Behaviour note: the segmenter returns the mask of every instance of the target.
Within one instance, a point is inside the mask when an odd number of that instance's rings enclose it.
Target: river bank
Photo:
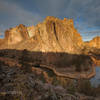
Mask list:
[[[96,87],[99,85],[100,85],[100,66],[96,66],[95,68],[96,72],[96,75],[92,78],[90,80],[91,84]]]

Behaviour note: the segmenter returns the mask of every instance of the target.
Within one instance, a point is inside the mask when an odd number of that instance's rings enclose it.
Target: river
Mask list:
[[[95,68],[96,72],[96,75],[92,78],[90,80],[91,84],[95,87],[99,85],[100,83],[100,66],[96,66]]]

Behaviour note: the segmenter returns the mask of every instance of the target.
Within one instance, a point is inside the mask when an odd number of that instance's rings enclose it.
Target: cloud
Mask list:
[[[42,0],[42,3],[41,0],[37,0],[36,5],[38,6],[39,10],[39,12],[45,15],[45,16],[50,15],[63,17],[65,16],[69,18],[72,18],[76,20],[77,18],[81,18],[84,22],[85,23],[90,26],[92,27],[96,26],[100,26],[100,0],[82,0],[84,1],[80,0]]]
[[[100,22],[99,24],[100,18],[100,5],[99,7],[100,3],[100,0],[83,0],[85,1],[79,0],[41,0],[43,1],[39,0],[0,0],[0,13],[2,12],[9,15],[10,16],[15,17],[16,20],[16,16],[18,20],[22,22],[27,23],[27,22],[28,21],[23,19],[30,18],[28,19],[29,23],[33,23],[29,19],[35,20],[34,23],[37,23],[42,16],[42,20],[45,16],[51,15],[49,16],[54,16],[62,18],[62,17],[66,17],[75,19],[75,20],[79,18],[81,18],[84,22],[85,23],[90,26],[92,27],[95,26],[100,26]],[[7,2],[8,1],[10,2]]]
[[[89,31],[83,33],[94,34],[99,34],[100,32],[100,30],[95,30],[93,31]]]
[[[15,3],[11,3],[10,1],[10,3],[6,1],[7,2],[3,1],[0,1],[0,32],[4,32],[4,29],[15,26],[15,25],[20,24],[31,25],[38,24],[36,23],[43,20],[43,17],[41,16],[37,13],[28,11],[24,9],[20,6]]]
[[[21,23],[24,24],[28,25],[36,24],[41,21],[47,16],[53,16],[61,18],[67,17],[69,18],[73,18],[75,21],[75,26],[82,35],[87,34],[84,32],[88,32],[89,36],[94,36],[95,32],[91,29],[93,28],[97,27],[100,28],[100,0],[0,0],[0,24],[3,24],[3,27],[8,28]],[[87,31],[91,28],[90,32]],[[99,31],[98,30],[98,35],[100,35]],[[92,31],[94,32],[91,32]]]
[[[100,5],[99,7],[100,3],[100,0],[82,0],[84,1],[80,0],[41,0],[43,1],[39,0],[31,0],[34,7],[36,5],[37,8],[39,13],[43,16],[49,16],[47,15],[54,16],[61,18],[67,17],[69,18],[73,18],[75,22],[78,22],[74,24],[76,25],[75,26],[82,35],[87,33],[83,33],[86,32],[87,32],[89,28],[90,30],[90,27],[92,32],[92,28],[99,27],[100,29]],[[90,33],[89,33],[87,34],[94,35]],[[100,33],[97,34],[100,35]]]

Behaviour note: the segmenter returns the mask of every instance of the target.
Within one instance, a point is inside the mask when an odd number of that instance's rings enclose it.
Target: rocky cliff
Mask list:
[[[20,25],[13,28],[9,28],[11,29],[5,31],[5,41],[6,41],[8,45],[16,44],[22,41],[23,40],[28,39],[29,35],[27,29],[28,28],[23,25],[21,23]]]
[[[94,37],[91,41],[87,42],[86,41],[86,46],[91,47],[97,48],[100,49],[100,36],[96,36],[98,37]]]
[[[1,40],[0,41],[0,48],[3,49],[20,49],[20,50],[24,49],[28,49],[30,51],[34,51],[51,52],[64,52],[76,54],[81,53],[83,53],[82,50],[88,52],[93,48],[99,49],[100,47],[100,37],[96,37],[92,40],[88,42],[83,42],[82,38],[78,32],[74,27],[74,24],[72,19],[63,18],[65,19],[62,20],[51,16],[47,16],[44,21],[40,23],[35,26],[31,26],[27,27],[21,24],[20,25],[5,31],[5,38]],[[88,49],[89,47],[89,51]]]
[[[25,27],[24,25],[20,25],[10,29],[5,32],[5,41],[6,46],[2,45],[0,46],[1,48],[5,48],[5,46],[8,50],[10,48],[23,49],[27,49],[33,51],[51,52],[66,52],[73,53],[80,52],[80,48],[81,48],[83,43],[82,38],[75,28],[74,27],[73,21],[72,19],[68,19],[64,18],[63,20],[53,17],[48,16],[42,23],[40,23],[35,26]]]

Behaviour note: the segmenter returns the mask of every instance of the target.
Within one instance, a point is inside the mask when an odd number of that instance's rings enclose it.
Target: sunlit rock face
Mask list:
[[[87,42],[86,43],[87,46],[92,47],[99,49],[100,49],[100,36],[96,36],[98,37],[93,38],[91,41]]]
[[[72,53],[76,52],[80,49],[83,42],[81,37],[80,35],[74,27],[73,22],[73,20],[71,19],[65,19],[64,17],[64,20],[61,20],[57,18],[53,17],[47,17],[43,22],[37,25],[35,30],[35,34],[37,35],[39,36],[37,37],[41,37],[37,39],[40,39],[41,43],[41,46],[43,46],[39,49],[42,51],[46,52],[50,51],[59,52],[68,52]]]
[[[28,34],[27,29],[24,25],[20,24],[20,25],[15,27],[8,30],[6,30],[5,35],[5,42],[6,40],[8,45],[16,44],[22,41],[23,40],[24,40],[29,38]]]
[[[13,28],[10,29],[5,32],[5,37],[4,41],[6,42],[6,48],[21,49],[27,49],[33,51],[51,52],[62,52],[75,53],[79,53],[82,47],[83,43],[82,38],[75,28],[74,27],[73,21],[72,19],[68,19],[64,18],[63,20],[53,17],[49,16],[41,23],[40,23],[35,26],[26,27],[23,25],[22,24]],[[5,48],[5,45],[1,46],[0,47]],[[17,44],[16,45],[16,46],[13,45]]]
[[[91,42],[84,43],[82,39],[82,38],[78,32],[74,27],[73,20],[71,19],[64,18],[63,20],[50,16],[48,16],[44,21],[40,23],[35,26],[31,26],[27,27],[21,24],[20,25],[10,29],[5,32],[5,38],[2,40],[0,40],[0,48],[4,48],[8,49],[12,48],[13,49],[27,49],[33,51],[51,52],[64,52],[77,54],[75,53],[81,53],[81,50],[85,48],[90,47],[100,48],[100,37],[97,37],[90,41]]]
[[[27,28],[27,32],[28,30],[29,37],[33,37],[35,34],[35,26],[30,26],[28,27]]]

